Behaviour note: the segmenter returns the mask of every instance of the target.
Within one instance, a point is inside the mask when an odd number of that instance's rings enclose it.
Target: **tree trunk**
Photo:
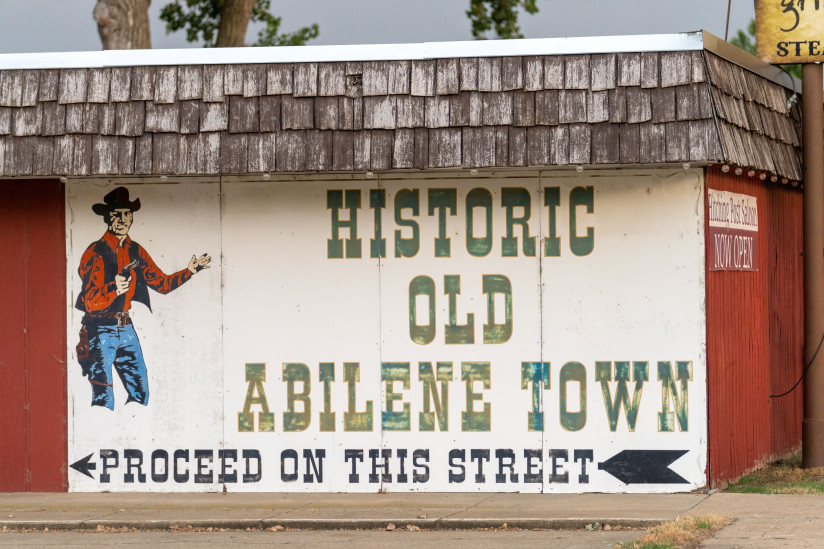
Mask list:
[[[217,47],[240,47],[245,46],[245,37],[252,12],[257,0],[227,0],[223,11],[221,14],[218,34],[216,44]]]
[[[151,49],[151,41],[148,11],[151,0],[98,0],[93,10],[93,16],[98,25],[98,29],[104,50],[119,49]]]

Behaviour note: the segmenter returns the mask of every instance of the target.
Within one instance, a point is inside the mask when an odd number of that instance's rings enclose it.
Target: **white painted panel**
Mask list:
[[[410,431],[384,430],[382,448],[393,452],[391,479],[382,486],[387,491],[504,491],[541,492],[542,482],[524,483],[520,472],[516,482],[495,479],[500,470],[495,452],[522,457],[524,449],[542,449],[541,433],[513,429],[512,417],[528,413],[530,403],[520,388],[521,360],[540,360],[539,260],[538,255],[539,226],[538,181],[536,177],[495,178],[386,181],[388,217],[383,231],[387,241],[387,257],[381,261],[381,359],[384,364],[391,362],[410,363],[411,377],[410,389],[402,392],[411,412]],[[420,415],[429,399],[430,411],[435,408],[420,374],[421,363],[429,363],[436,375],[438,361],[451,366],[452,374],[448,386],[448,428],[443,430],[436,420],[433,432],[421,426]],[[531,211],[530,228],[535,250],[532,256],[524,255],[520,227],[513,232],[517,240],[516,256],[503,257],[502,239],[506,234],[506,210],[502,205],[503,188],[524,197]],[[512,332],[494,342],[484,343],[484,327],[488,322],[488,294],[484,293],[484,280],[503,278],[511,286]],[[435,312],[433,339],[428,343],[414,341],[410,333],[410,283],[419,276],[430,280],[434,288]],[[412,257],[396,257],[394,217],[399,193],[418,192],[419,216],[414,216],[409,208],[401,210],[402,218],[414,220],[420,228],[420,250]],[[489,201],[491,216],[490,247],[472,247],[468,238],[468,208],[474,197]],[[438,193],[454,196],[455,209],[445,217],[450,255],[437,256],[436,247],[440,224]],[[466,327],[472,314],[471,342],[446,334],[450,316],[450,300],[446,285],[459,282],[460,293],[455,296],[455,325]],[[486,208],[474,207],[471,215],[474,239],[487,236]],[[428,480],[414,483],[413,471],[424,471],[423,467],[409,469],[415,450],[421,454],[420,462],[429,464]],[[495,324],[506,324],[505,296],[493,293]],[[464,376],[478,367],[488,370],[488,389],[481,380],[467,381]],[[397,450],[406,449],[408,482],[399,484],[400,461]],[[418,312],[418,324],[428,325],[428,315]],[[525,216],[523,205],[512,209],[515,217]],[[478,399],[467,403],[467,384]],[[485,406],[489,407],[489,422],[485,422],[482,415]],[[411,231],[405,227],[400,236],[409,238]],[[464,420],[466,413],[475,413],[472,420]],[[426,308],[430,298],[423,298],[420,304]],[[394,411],[402,410],[402,404],[394,403]],[[387,411],[387,400],[383,398],[383,411]]]
[[[69,323],[68,415],[69,463],[74,463],[90,454],[95,467],[90,478],[75,470],[69,472],[69,489],[75,491],[220,491],[215,466],[222,437],[223,413],[223,371],[221,363],[221,307],[219,207],[219,188],[218,184],[128,185],[130,199],[140,198],[141,208],[135,214],[129,236],[145,248],[159,268],[167,274],[186,268],[192,254],[211,253],[214,268],[203,270],[171,293],[163,295],[150,291],[153,313],[139,303],[133,303],[130,313],[141,345],[148,374],[149,398],[146,407],[134,402],[128,403],[122,380],[113,372],[114,409],[91,405],[91,385],[76,361],[75,347],[83,313],[73,307],[82,283],[77,270],[84,252],[91,243],[101,238],[106,229],[103,218],[91,210],[115,185],[73,181],[67,188]],[[195,483],[196,468],[195,449],[211,453],[213,462],[201,457],[202,474],[213,473],[212,482]],[[162,451],[166,452],[171,469],[165,481],[152,481],[150,460],[154,451],[158,451],[155,474],[162,477]],[[174,453],[178,450],[188,451],[188,458],[177,459],[179,479],[188,473],[187,481],[174,482]],[[142,468],[138,471],[139,453],[128,461],[126,450],[136,450],[142,454]],[[100,473],[110,473],[109,482],[100,481]],[[133,482],[127,482],[127,473],[134,474]],[[100,452],[108,453],[109,458],[104,461]],[[103,472],[104,463],[112,467]],[[127,461],[134,467],[129,472]],[[147,476],[142,483],[140,473]]]
[[[340,178],[188,185],[132,185],[128,189],[143,202],[130,233],[167,272],[185,265],[192,253],[211,252],[214,266],[168,295],[153,295],[154,315],[133,306],[135,323],[147,359],[152,397],[147,407],[124,403],[120,381],[115,379],[115,410],[89,406],[89,385],[74,362],[69,375],[70,465],[90,454],[91,478],[70,470],[71,490],[218,490],[220,473],[228,491],[394,491],[653,492],[690,490],[704,485],[706,460],[706,386],[702,178],[700,171],[645,170],[564,176],[514,172],[505,177]],[[90,207],[112,188],[77,182],[68,186],[69,263],[75,270],[85,249],[106,228]],[[143,473],[151,473],[151,452],[162,449],[190,477],[129,482],[128,448],[143,451]],[[451,311],[449,285],[460,281],[460,293],[454,295],[454,325],[464,325],[473,314],[472,343],[465,334],[447,342]],[[447,426],[434,416],[434,399],[425,382],[427,366],[452,372],[435,383]],[[453,201],[454,215],[446,215],[444,233],[450,240],[449,254],[436,253],[441,214],[435,204]],[[484,279],[504,293],[493,293],[493,323],[502,327],[483,340],[489,305]],[[119,461],[107,483],[99,482],[106,459],[101,450],[117,450]],[[620,390],[623,362],[627,362],[626,403],[611,413]],[[513,257],[503,253],[509,219],[517,242]],[[468,205],[490,203],[491,239],[485,249],[486,209]],[[81,314],[69,312],[72,352]],[[525,221],[536,250],[525,250],[521,218]],[[75,292],[81,283],[73,269],[69,281]],[[507,289],[511,289],[511,315],[505,315]],[[175,450],[189,450],[189,458],[174,460]],[[627,408],[638,410],[630,429]],[[417,242],[398,247],[417,232]],[[468,386],[468,371],[480,378]],[[384,251],[371,245],[384,238]],[[434,302],[430,332],[429,299]]]
[[[366,401],[373,401],[373,416],[380,415],[379,342],[378,260],[368,258],[368,240],[362,239],[363,259],[327,259],[327,241],[330,237],[330,212],[327,208],[327,190],[356,189],[359,196],[368,186],[354,182],[321,181],[292,183],[256,183],[225,185],[223,218],[225,350],[223,360],[226,378],[225,425],[227,447],[260,450],[265,471],[261,482],[236,486],[240,489],[263,491],[375,491],[375,485],[347,483],[349,467],[345,459],[345,449],[379,447],[380,431],[353,432],[344,430],[344,414],[348,407],[348,386],[344,381],[344,362],[360,363],[360,380],[356,385],[356,411],[365,411]],[[311,420],[304,431],[286,431],[287,386],[282,377],[285,363],[303,364],[310,373]],[[261,432],[258,415],[262,407],[255,405],[250,409],[256,413],[254,432],[239,432],[238,413],[243,410],[248,388],[244,371],[248,362],[266,364],[265,390],[270,411],[274,413],[274,432]],[[331,409],[335,414],[333,431],[321,432],[319,414],[324,406],[324,385],[320,380],[320,363],[333,363],[334,381],[330,381]],[[304,482],[306,463],[303,451],[323,451],[322,481]],[[299,479],[288,480],[295,463],[293,451],[298,455]],[[362,219],[357,225],[363,239],[368,227]],[[303,384],[296,384],[295,392],[304,392]],[[295,404],[295,411],[302,411],[302,404]]]
[[[562,469],[569,474],[568,482],[547,482],[546,492],[612,491],[651,492],[694,489],[705,484],[706,450],[706,358],[705,353],[703,208],[701,172],[695,171],[669,173],[663,170],[649,175],[596,175],[592,177],[542,178],[542,187],[560,187],[561,204],[558,208],[558,234],[561,239],[560,256],[542,259],[543,297],[543,359],[551,364],[550,389],[543,393],[546,414],[545,449],[567,450],[568,460]],[[629,361],[628,401],[631,405],[635,392],[634,362],[647,362],[648,380],[642,386],[634,431],[629,428],[624,406],[620,410],[614,433],[611,429],[601,381],[596,380],[596,362]],[[677,360],[691,363],[692,378],[688,383],[688,427],[683,433],[675,417],[673,432],[660,430],[659,413],[663,411],[661,382],[658,378],[658,362],[669,362],[677,377]],[[575,432],[561,425],[561,369],[569,362],[578,362],[586,368],[587,404],[586,424]],[[666,474],[666,464],[657,469],[641,460],[665,460],[664,451],[687,450],[672,466],[685,483],[624,483],[599,467],[624,450],[652,450],[642,456],[624,454],[626,469],[654,476],[653,472]],[[578,205],[578,235],[585,235],[588,226],[594,229],[594,247],[588,255],[577,257],[570,248],[569,195],[575,187],[593,187],[594,209],[591,215]],[[581,480],[581,461],[574,463],[574,450],[593,450],[593,462],[587,464],[588,484]],[[611,365],[612,381],[607,382],[611,407],[619,388]]]

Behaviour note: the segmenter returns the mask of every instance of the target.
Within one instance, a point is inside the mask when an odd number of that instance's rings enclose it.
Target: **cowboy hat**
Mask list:
[[[128,209],[134,212],[140,209],[141,206],[139,197],[133,201],[130,201],[128,189],[121,186],[114,189],[105,195],[103,199],[104,203],[97,203],[92,206],[93,211],[98,215],[105,216],[111,211],[118,209]]]

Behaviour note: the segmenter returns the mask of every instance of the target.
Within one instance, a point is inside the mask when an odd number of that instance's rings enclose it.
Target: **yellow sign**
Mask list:
[[[767,62],[780,64],[821,62],[824,58],[824,0],[756,0],[756,30],[757,56]]]

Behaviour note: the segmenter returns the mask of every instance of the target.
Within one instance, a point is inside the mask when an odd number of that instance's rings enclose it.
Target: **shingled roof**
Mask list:
[[[459,57],[357,61],[197,64],[76,68],[18,68],[0,71],[0,176],[50,176],[292,173],[595,165],[645,165],[667,163],[730,163],[796,180],[801,179],[797,108],[786,107],[792,90],[702,47],[694,50]]]

